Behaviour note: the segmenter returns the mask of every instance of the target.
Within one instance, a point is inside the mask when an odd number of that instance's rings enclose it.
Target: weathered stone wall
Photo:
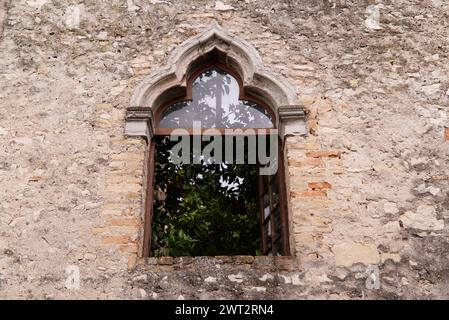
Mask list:
[[[448,298],[449,270],[449,166],[449,116],[448,2],[440,0],[410,1],[224,1],[174,1],[144,0],[78,1],[57,0],[2,0],[0,7],[0,298],[240,298]],[[124,138],[124,114],[134,89],[144,76],[164,65],[167,55],[181,42],[202,31],[213,20],[256,47],[267,67],[283,76],[296,87],[301,102],[309,111],[309,136],[288,138],[287,145],[291,220],[295,243],[295,257],[287,260],[288,267],[279,266],[279,261],[253,261],[252,257],[222,258],[199,258],[188,263],[161,259],[146,266],[139,257],[141,245],[146,146],[144,140]],[[81,284],[79,291],[65,288],[68,265],[80,268]],[[368,265],[380,271],[380,290],[366,285]]]

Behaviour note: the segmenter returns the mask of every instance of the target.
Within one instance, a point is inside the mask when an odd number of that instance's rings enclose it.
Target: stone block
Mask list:
[[[319,197],[320,198],[328,196],[326,195],[328,194],[324,191],[294,191],[289,194],[293,197],[304,198],[312,197],[313,198]]]
[[[163,257],[159,257],[158,260],[158,265],[173,265],[174,261],[173,257],[170,257],[167,256]]]
[[[357,263],[361,263],[367,265],[377,265],[380,261],[380,256],[376,246],[373,244],[362,244],[351,242],[347,242],[349,243],[344,243],[333,246],[332,251],[334,253],[336,266],[342,266],[349,267]]]
[[[223,263],[233,263],[234,259],[234,257],[232,256],[216,256],[215,258],[219,261],[221,261]]]
[[[183,265],[188,265],[193,263],[194,262],[194,258],[192,257],[175,257],[174,260],[174,264]]]
[[[110,185],[106,187],[105,191],[108,193],[112,193],[116,194],[127,193],[125,194],[132,193],[140,193],[142,190],[142,186],[139,184],[127,184],[123,183],[123,184]]]
[[[256,256],[254,259],[254,267],[258,269],[270,269],[274,267],[274,263],[273,258],[272,256]]]
[[[313,190],[331,189],[332,187],[332,185],[328,182],[324,181],[322,182],[310,182],[308,183],[308,187]]]
[[[409,211],[399,217],[402,222],[404,227],[407,228],[423,230],[432,231],[438,231],[444,229],[444,220],[438,220],[436,216],[436,212],[434,206],[424,205],[419,205],[415,211]]]
[[[252,256],[234,256],[234,263],[239,264],[252,264],[254,261],[254,257]]]
[[[105,128],[113,127],[112,126],[112,122],[110,120],[104,119],[96,119],[94,123],[96,127]]]

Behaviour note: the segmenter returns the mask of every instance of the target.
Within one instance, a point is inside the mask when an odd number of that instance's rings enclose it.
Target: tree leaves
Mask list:
[[[158,138],[155,172],[156,176],[155,191],[165,193],[164,197],[154,197],[152,235],[152,254],[156,256],[204,256],[245,254],[254,255],[258,253],[259,245],[259,224],[257,198],[257,189],[258,169],[257,165],[235,165],[211,164],[193,165],[187,164],[175,165],[169,162],[168,151],[173,143],[166,138]]]

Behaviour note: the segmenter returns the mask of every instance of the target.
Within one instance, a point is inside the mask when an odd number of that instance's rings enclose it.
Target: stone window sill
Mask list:
[[[197,269],[202,267],[214,265],[219,266],[223,266],[223,268],[240,266],[240,267],[271,271],[300,271],[298,257],[290,256],[217,256],[213,257],[207,256],[201,256],[197,257],[153,257],[142,259],[139,264],[146,269],[155,270],[159,269],[163,270],[168,269],[176,270]]]

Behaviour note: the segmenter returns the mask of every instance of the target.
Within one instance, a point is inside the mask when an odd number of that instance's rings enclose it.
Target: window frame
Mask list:
[[[277,248],[275,244],[278,240],[282,240],[282,246],[283,256],[288,256],[291,254],[290,249],[288,219],[287,196],[285,178],[285,171],[283,153],[283,146],[280,140],[278,146],[278,169],[276,175],[267,176],[268,183],[267,188],[267,194],[269,194],[269,205],[270,209],[268,222],[271,226],[271,249],[272,255],[277,255]],[[261,248],[262,255],[266,256],[270,253],[269,248],[270,244],[267,242],[268,238],[265,234],[265,230],[264,226],[267,219],[264,215],[264,197],[265,193],[264,188],[264,176],[259,175],[258,184],[258,196],[260,216],[260,226]],[[281,233],[279,237],[276,236],[276,228],[273,213],[275,209],[272,204],[271,183],[273,179],[277,179],[279,200],[278,201],[279,208],[280,228]]]
[[[153,115],[155,129],[154,130],[154,136],[169,136],[173,131],[179,128],[159,128],[158,125],[166,109],[176,103],[188,100],[192,100],[192,94],[193,83],[200,74],[210,69],[217,68],[226,72],[235,78],[239,87],[239,100],[244,100],[256,103],[267,111],[271,117],[274,128],[250,128],[255,132],[262,130],[278,129],[278,118],[272,108],[263,101],[246,93],[243,82],[239,74],[229,67],[221,63],[213,62],[204,64],[192,72],[188,78],[186,86],[186,93],[183,97],[172,99],[160,106]],[[151,249],[154,187],[155,181],[155,165],[156,143],[153,136],[149,142],[148,154],[146,161],[147,165],[146,167],[147,185],[145,199],[144,226],[142,253],[144,258],[151,257]],[[282,139],[278,136],[278,168],[277,172],[280,213],[281,233],[281,238],[283,238],[283,256],[291,256],[288,216],[288,210],[284,158],[283,154],[284,146]],[[266,240],[264,236],[264,225],[263,206],[259,206],[260,226],[261,249],[262,255],[266,256]],[[259,175],[257,196],[259,203],[261,195],[263,196],[263,187],[262,182],[263,176]],[[194,135],[193,128],[183,128],[186,133],[190,136]],[[229,128],[212,128],[223,135]],[[201,128],[201,135],[204,131],[212,129],[210,128]],[[270,212],[271,222],[273,231],[273,219]],[[272,246],[274,256],[277,251]],[[272,243],[274,244],[274,237],[272,237]],[[249,134],[243,132],[244,136]]]
[[[258,104],[266,110],[272,118],[273,128],[269,129],[277,129],[277,118],[272,108],[268,106],[265,102],[257,98],[247,94],[245,92],[242,79],[236,72],[224,64],[218,63],[209,63],[203,65],[197,69],[189,76],[186,87],[186,94],[184,97],[173,99],[159,107],[154,114],[155,131],[154,132],[155,135],[170,135],[172,131],[177,128],[159,128],[158,125],[165,111],[171,106],[176,103],[184,101],[192,101],[192,94],[193,84],[197,77],[209,69],[217,68],[226,72],[235,78],[239,87],[239,100],[247,100]],[[224,135],[226,128],[214,128],[212,129],[217,130]],[[183,128],[191,135],[193,134],[192,128]],[[262,129],[268,129],[266,128],[251,128],[255,130]],[[202,128],[202,131],[210,129],[208,128]]]

